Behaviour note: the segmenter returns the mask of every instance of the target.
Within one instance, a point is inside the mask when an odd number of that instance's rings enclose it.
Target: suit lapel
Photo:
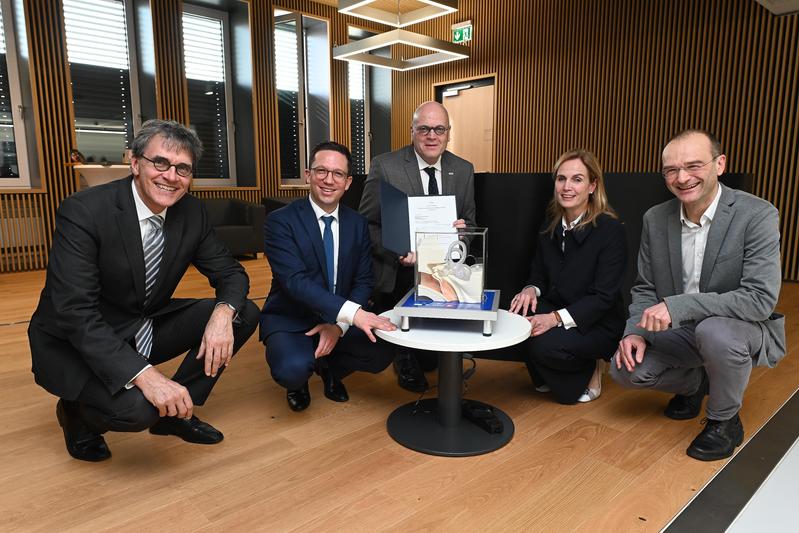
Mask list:
[[[144,261],[140,227],[131,189],[131,177],[120,181],[117,197],[117,205],[118,211],[116,215],[117,226],[122,244],[128,259],[138,300],[143,303],[145,297],[144,280]]]
[[[681,294],[684,289],[683,285],[682,262],[682,247],[681,224],[679,214],[680,206],[679,202],[676,202],[676,209],[669,214],[667,221],[667,234],[669,257],[671,271],[674,289],[676,294]]]
[[[445,151],[442,157],[441,162],[442,184],[442,195],[456,195],[455,185],[456,179],[454,171],[449,167],[450,157],[449,152]]]
[[[413,196],[420,196],[424,195],[424,190],[422,185],[420,172],[413,145],[407,147],[405,154],[405,164],[404,166],[410,188]]]
[[[299,218],[303,227],[307,234],[312,246],[324,278],[329,283],[327,272],[326,257],[323,243],[319,227],[319,223],[311,206],[309,197],[292,203],[291,205],[297,205]]]
[[[708,283],[713,270],[727,232],[734,214],[733,206],[734,202],[734,193],[728,188],[719,185],[722,189],[722,194],[709,230],[703,258],[702,269],[699,286],[700,292],[705,292]]]

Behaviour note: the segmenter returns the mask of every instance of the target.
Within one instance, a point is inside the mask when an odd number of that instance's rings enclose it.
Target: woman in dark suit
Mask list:
[[[590,402],[601,395],[601,378],[604,361],[611,357],[623,332],[625,317],[621,288],[626,267],[627,249],[625,231],[607,200],[601,167],[593,154],[583,150],[574,150],[561,155],[554,166],[554,196],[548,208],[548,220],[544,231],[540,233],[528,283],[512,300],[510,311],[528,317],[532,326],[531,338],[527,342],[527,366],[538,392],[552,392],[559,403]]]

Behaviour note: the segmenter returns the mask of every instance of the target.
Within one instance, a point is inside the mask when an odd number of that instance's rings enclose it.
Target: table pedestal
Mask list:
[[[513,422],[505,413],[495,407],[490,407],[503,425],[503,432],[491,434],[463,417],[461,412],[462,390],[462,353],[439,353],[439,397],[406,404],[398,408],[388,417],[387,428],[390,435],[400,444],[416,451],[433,455],[448,456],[470,456],[484,454],[500,448],[510,441],[514,432]],[[472,402],[484,405],[480,402]]]

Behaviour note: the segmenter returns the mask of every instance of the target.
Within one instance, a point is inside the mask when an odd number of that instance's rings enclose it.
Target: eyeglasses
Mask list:
[[[683,170],[690,175],[694,176],[698,174],[702,169],[719,157],[717,156],[705,163],[692,163],[683,167],[664,167],[661,172],[664,177],[668,179],[674,179],[678,177],[680,170]]]
[[[330,173],[336,181],[341,182],[347,179],[348,174],[340,170],[329,170],[323,167],[315,167],[310,169],[311,172],[316,179],[321,180],[325,180]]]
[[[156,157],[151,159],[141,154],[142,158],[150,162],[157,171],[164,172],[168,171],[170,167],[174,167],[177,174],[182,177],[189,177],[193,172],[193,167],[185,163],[171,164],[167,159],[160,157]]]
[[[420,126],[415,126],[413,129],[416,134],[422,136],[427,136],[432,130],[437,136],[441,136],[450,130],[451,126],[446,126],[440,125],[433,127],[422,125]]]

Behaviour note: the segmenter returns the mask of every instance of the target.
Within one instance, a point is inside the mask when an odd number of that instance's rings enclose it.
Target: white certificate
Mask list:
[[[453,223],[458,219],[457,215],[456,200],[455,195],[414,196],[408,197],[408,209],[411,251],[416,251],[416,232],[445,233],[457,233],[457,229],[453,227]]]

